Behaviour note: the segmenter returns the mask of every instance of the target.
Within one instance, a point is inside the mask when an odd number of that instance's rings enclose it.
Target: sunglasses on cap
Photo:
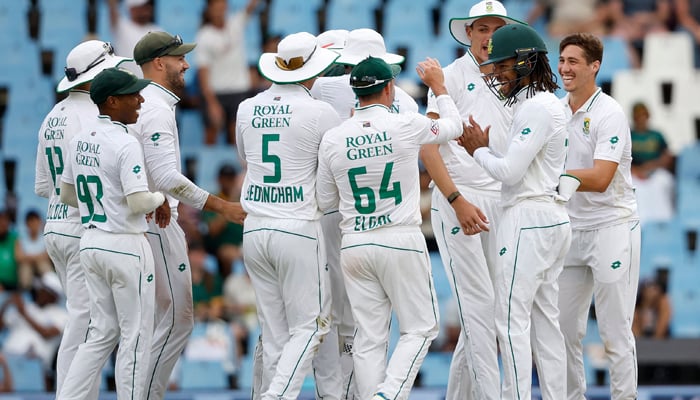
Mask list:
[[[278,67],[283,70],[288,71],[292,71],[300,68],[312,57],[316,50],[317,46],[315,46],[311,53],[305,58],[303,56],[293,57],[288,60],[288,61],[278,56],[275,57],[275,62]]]
[[[394,78],[386,79],[378,79],[374,76],[353,77],[351,76],[350,82],[351,86],[357,88],[370,87],[384,83],[392,80]]]
[[[112,45],[108,41],[103,45],[104,49],[103,52],[97,57],[82,71],[78,72],[75,68],[71,68],[65,67],[64,71],[68,81],[74,81],[82,74],[87,72],[104,61],[105,61],[107,55],[114,55],[114,50]]]
[[[175,35],[171,40],[170,42],[159,48],[155,50],[151,53],[153,58],[161,57],[163,55],[169,50],[176,47],[180,46],[183,44],[183,40],[180,35]]]

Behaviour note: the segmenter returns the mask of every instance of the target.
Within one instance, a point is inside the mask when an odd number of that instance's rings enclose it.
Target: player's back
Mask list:
[[[320,217],[315,192],[318,149],[322,135],[329,129],[341,123],[337,113],[326,103],[313,99],[306,88],[297,84],[281,85],[273,84],[271,88],[241,103],[237,116],[237,143],[239,154],[247,163],[247,171],[242,191],[241,204],[248,213],[256,216],[312,220]]]
[[[98,114],[98,109],[91,100],[87,91],[74,90],[69,93],[68,97],[55,105],[45,118],[38,133],[37,159],[35,181],[35,192],[40,195],[49,195],[49,202],[46,220],[58,222],[76,222],[80,219],[78,209],[64,205],[60,200],[60,184],[65,164],[70,161],[68,157],[70,140],[82,130],[96,122]]]
[[[416,113],[398,114],[391,112],[387,107],[377,104],[356,109],[354,117],[326,133],[319,153],[325,158],[337,186],[340,199],[339,209],[343,217],[341,228],[344,233],[356,233],[392,225],[419,225],[421,221],[419,206],[420,191],[419,182],[418,157],[421,144],[435,142],[439,132],[439,123]]]
[[[93,225],[101,230],[117,233],[138,233],[146,231],[147,225],[143,214],[133,214],[126,201],[126,195],[147,190],[147,184],[141,147],[136,138],[129,134],[126,126],[117,122],[112,122],[107,116],[100,116],[95,123],[74,137],[70,143],[71,171],[67,176],[75,186],[81,218],[81,223],[85,226]]]

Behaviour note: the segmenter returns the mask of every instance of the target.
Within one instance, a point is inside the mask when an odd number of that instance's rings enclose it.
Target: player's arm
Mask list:
[[[45,149],[42,145],[41,139],[37,147],[35,167],[35,175],[34,190],[35,194],[41,197],[48,198],[52,194],[52,190],[54,190],[52,177],[48,172],[48,167],[46,158]],[[61,185],[58,181],[55,183]]]
[[[550,115],[545,109],[538,105],[533,105],[523,112],[529,117],[527,123],[514,123],[511,128],[510,136],[512,140],[505,155],[501,157],[488,148],[488,134],[490,127],[484,129],[470,116],[470,126],[465,128],[465,134],[461,139],[462,143],[478,164],[482,166],[493,178],[508,185],[513,185],[522,179],[532,161],[544,145],[549,136],[549,123]]]
[[[61,175],[60,192],[60,198],[61,202],[70,206],[77,208],[78,206],[78,202],[77,195],[73,179],[72,163],[70,162],[70,158],[66,158],[67,162],[64,166],[63,174]],[[71,141],[71,148],[73,143]]]
[[[159,192],[154,192],[143,191],[141,192],[132,193],[126,196],[127,204],[132,212],[136,214],[147,214],[152,212],[165,202],[165,196]]]
[[[119,22],[120,17],[119,10],[119,0],[108,0],[110,24],[111,29],[114,30],[116,29]]]
[[[460,136],[462,132],[462,122],[457,107],[447,91],[443,72],[438,61],[430,58],[418,63],[416,70],[420,78],[431,90],[436,97],[436,102],[441,118],[434,120],[424,117],[427,128],[425,131],[429,133],[420,138],[420,143],[445,143]]]
[[[316,189],[316,196],[319,209],[324,212],[338,209],[339,197],[338,189],[336,184],[335,179],[329,164],[329,146],[328,142],[324,140],[321,143],[319,150]]]
[[[596,131],[598,132],[593,158],[593,168],[567,170],[567,174],[573,175],[580,179],[581,183],[577,190],[581,192],[605,192],[608,188],[614,177],[623,154],[625,146],[631,141],[631,137],[626,117],[620,109],[620,112],[613,114],[604,120],[599,122]]]

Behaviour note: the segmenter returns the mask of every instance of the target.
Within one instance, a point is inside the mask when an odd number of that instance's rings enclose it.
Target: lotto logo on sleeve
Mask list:
[[[435,120],[431,120],[431,126],[430,130],[433,135],[438,135],[439,133],[439,123]]]

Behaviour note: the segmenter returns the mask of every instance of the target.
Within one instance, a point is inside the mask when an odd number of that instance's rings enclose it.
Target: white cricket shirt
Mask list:
[[[236,141],[240,157],[247,162],[247,170],[241,194],[241,205],[247,213],[253,216],[315,220],[321,216],[316,197],[316,177],[319,146],[324,133],[341,122],[336,112],[327,103],[314,99],[306,88],[299,84],[278,85],[274,83],[269,89],[241,103],[237,116]]]
[[[449,95],[454,99],[463,121],[469,126],[469,116],[472,115],[476,122],[484,129],[491,125],[489,137],[489,148],[498,154],[505,154],[509,141],[508,132],[513,118],[513,108],[507,106],[494,95],[487,86],[478,64],[471,51],[467,50],[466,54],[444,68],[445,84]],[[440,146],[440,153],[451,178],[456,185],[469,187],[474,189],[498,192],[501,188],[501,183],[495,180],[479,166],[469,154],[457,143],[452,141]],[[433,93],[429,90],[426,112],[438,113],[437,105]]]
[[[36,194],[49,199],[46,217],[46,222],[56,222],[79,223],[79,210],[60,201],[60,189],[61,177],[65,167],[68,162],[69,146],[71,139],[87,126],[93,125],[98,115],[98,109],[89,96],[89,92],[80,90],[71,90],[67,98],[56,104],[44,119],[39,130],[35,169],[35,179],[34,188]]]
[[[420,145],[428,143],[444,143],[461,135],[462,127],[457,109],[449,96],[445,95],[438,98],[442,117],[438,120],[433,120],[417,113],[396,114],[383,105],[373,105],[356,109],[354,116],[324,135],[319,152],[318,191],[319,205],[323,211],[338,208],[342,217],[340,227],[343,234],[364,232],[386,226],[417,226],[421,225],[418,159]]]
[[[329,104],[334,108],[342,120],[344,121],[351,117],[352,111],[358,104],[357,98],[350,85],[350,73],[345,75],[332,77],[321,77],[316,80],[311,90],[313,97]],[[395,85],[395,98],[390,111],[397,113],[418,112],[418,106],[415,100],[403,90],[399,87]]]
[[[196,185],[181,173],[181,159],[179,143],[179,134],[175,117],[176,105],[180,100],[176,95],[157,83],[152,82],[140,92],[145,100],[141,108],[139,117],[137,122],[129,127],[131,133],[137,137],[142,145],[147,169],[150,188],[152,192],[160,191],[164,193],[170,205],[174,218],[177,218],[177,207],[180,200],[201,210],[206,202],[209,193]]]
[[[567,170],[592,168],[595,159],[618,163],[617,169],[606,191],[602,193],[592,192],[576,192],[567,203],[567,209],[571,219],[572,229],[595,229],[638,218],[637,213],[637,205],[631,177],[631,135],[627,117],[618,103],[599,88],[572,116],[568,94],[561,100],[565,107],[568,119],[568,128],[570,143],[566,166]]]
[[[526,99],[527,88],[523,88],[518,94],[519,100],[514,106],[515,115],[509,132],[510,142],[507,152],[501,157],[485,146],[474,151],[474,158],[493,178],[502,182],[501,200],[504,207],[510,207],[524,200],[551,199],[556,193],[559,177],[564,172],[567,150],[566,114],[560,100],[551,92],[539,92],[530,98]]]
[[[70,162],[67,163],[61,180],[75,186],[82,224],[86,228],[92,225],[104,231],[115,233],[146,233],[147,225],[144,214],[134,214],[128,206],[126,198],[130,194],[148,191],[148,183],[144,166],[143,150],[136,139],[130,135],[126,126],[118,122],[113,122],[108,116],[100,115],[94,124],[83,130],[70,141],[69,148]]]

